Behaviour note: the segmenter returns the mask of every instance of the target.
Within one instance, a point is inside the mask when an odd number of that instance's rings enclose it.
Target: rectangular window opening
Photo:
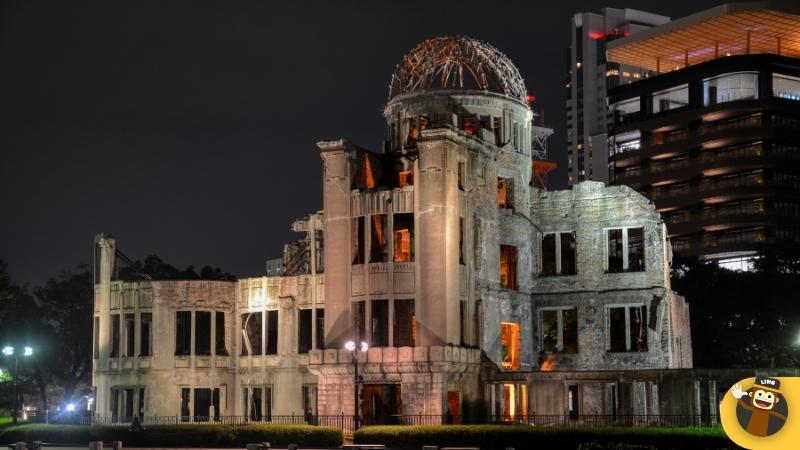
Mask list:
[[[178,311],[176,314],[176,333],[175,356],[181,356],[190,355],[191,351],[191,311]]]
[[[371,340],[370,345],[373,347],[388,347],[388,330],[389,321],[388,312],[388,300],[373,300],[370,305],[371,307],[371,321],[370,325],[371,335]]]
[[[152,313],[140,313],[140,345],[139,356],[152,356]]]
[[[520,326],[516,323],[505,323],[501,323],[500,337],[501,343],[501,367],[512,370],[519,370],[520,366]]]
[[[356,217],[352,219],[352,234],[351,238],[352,252],[352,264],[363,264],[365,260],[364,248],[365,244],[365,229],[364,216],[360,217]]]
[[[386,214],[376,214],[371,216],[371,239],[370,262],[388,262],[388,223]]]
[[[406,346],[415,346],[415,306],[414,299],[398,299],[394,301],[394,332],[393,334],[395,347]]]
[[[501,208],[510,209],[514,209],[513,194],[513,179],[507,178],[498,178],[497,199],[498,206]]]
[[[278,355],[278,310],[270,310],[266,312],[267,317],[266,354],[269,355]]]
[[[312,347],[312,309],[304,309],[298,311],[298,353],[303,354],[308,353]]]
[[[226,334],[225,317],[225,313],[218,310],[215,314],[215,354],[219,356],[227,356],[229,355],[226,344]]]
[[[325,350],[325,312],[324,308],[316,308],[316,344],[315,348],[321,350]]]
[[[120,337],[120,314],[111,314],[111,348],[109,356],[112,357],[119,357]]]
[[[414,217],[413,213],[402,213],[394,215],[394,262],[407,262],[414,261]]]
[[[206,356],[211,356],[211,311],[195,311],[195,355]]]
[[[502,288],[516,290],[518,286],[517,285],[517,249],[515,246],[507,245],[500,245],[500,284]]]
[[[241,356],[262,356],[262,312],[257,312],[241,314],[241,325],[242,341]]]

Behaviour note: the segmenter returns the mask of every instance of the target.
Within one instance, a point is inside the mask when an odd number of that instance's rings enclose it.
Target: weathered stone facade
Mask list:
[[[372,152],[342,140],[321,141],[324,210],[292,225],[304,235],[304,241],[287,247],[284,264],[289,275],[224,282],[192,281],[114,281],[114,239],[98,237],[98,273],[95,298],[96,341],[94,375],[98,416],[128,417],[133,414],[195,417],[246,416],[256,420],[289,414],[353,415],[354,356],[343,348],[346,341],[365,342],[371,347],[358,355],[362,391],[359,412],[367,421],[384,422],[411,415],[467,414],[483,408],[503,415],[560,414],[579,407],[583,413],[603,411],[601,397],[616,405],[629,397],[608,397],[602,386],[586,385],[579,397],[562,378],[555,395],[540,389],[563,372],[688,368],[692,366],[687,302],[670,290],[669,268],[671,253],[663,222],[651,203],[631,189],[590,182],[577,184],[569,191],[547,192],[532,187],[531,137],[534,114],[526,102],[499,89],[429,88],[403,91],[393,96],[384,110],[389,135],[382,153]],[[152,345],[145,356],[137,343],[128,356],[126,320],[132,318],[137,342],[143,338],[140,314],[152,316]],[[640,403],[656,394],[646,383],[631,398]],[[658,410],[658,402],[650,401],[647,411]],[[549,378],[537,387],[537,374]]]

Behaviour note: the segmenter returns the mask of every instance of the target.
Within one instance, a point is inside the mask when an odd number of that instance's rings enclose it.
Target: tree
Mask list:
[[[165,262],[159,257],[155,255],[148,255],[143,262],[138,260],[127,266],[120,269],[119,274],[119,278],[125,280],[139,280],[143,279],[164,280],[195,280],[199,279],[208,280],[236,281],[236,277],[229,273],[223,271],[219,268],[206,265],[201,270],[199,274],[195,271],[194,266],[190,265],[182,270],[170,264]]]
[[[41,314],[41,323],[47,332],[46,346],[41,353],[46,358],[48,371],[56,382],[63,388],[65,399],[71,400],[79,386],[89,383],[91,376],[93,298],[94,294],[93,273],[87,265],[80,265],[74,273],[64,272],[57,278],[51,278],[42,287],[35,289],[35,295]]]
[[[672,288],[690,301],[694,363],[696,367],[761,367],[768,368],[797,366],[800,362],[800,350],[796,345],[800,329],[795,328],[800,318],[800,306],[793,299],[800,284],[800,245],[790,244],[766,247],[761,250],[752,272],[737,272],[718,267],[714,262],[676,256],[673,265]]]

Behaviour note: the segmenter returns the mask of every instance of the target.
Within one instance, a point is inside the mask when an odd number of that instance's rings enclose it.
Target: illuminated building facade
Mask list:
[[[761,244],[800,238],[800,141],[800,31],[800,10],[779,9],[768,3],[722,5],[608,44],[608,60],[640,67],[651,75],[647,79],[609,89],[609,101],[614,112],[611,161],[614,183],[629,185],[652,198],[667,223],[674,251],[716,260],[726,267],[745,270]]]
[[[668,17],[633,9],[602,8],[599,12],[576,13],[570,20],[571,43],[567,56],[566,102],[567,120],[567,182],[571,185],[587,180],[609,182],[607,127],[610,118],[606,100],[606,88],[639,80],[646,72],[637,67],[606,61],[606,47],[609,42],[667,22]]]
[[[533,115],[521,75],[509,59],[488,44],[462,36],[426,40],[405,57],[392,77],[385,115],[388,136],[381,152],[370,151],[342,139],[318,142],[322,157],[324,210],[292,225],[304,237],[286,246],[280,275],[225,282],[193,281],[126,281],[114,279],[114,240],[98,236],[94,383],[99,416],[177,416],[187,421],[243,415],[251,420],[268,420],[277,415],[352,416],[354,412],[354,364],[345,342],[366,342],[370,349],[357,355],[362,379],[358,413],[365,423],[403,422],[405,417],[443,418],[484,411],[505,417],[563,413],[602,414],[616,408],[642,414],[660,411],[656,378],[638,379],[636,371],[691,368],[691,343],[686,302],[669,288],[670,251],[663,222],[651,202],[630,188],[585,181],[565,191],[550,192],[533,187]],[[613,370],[627,371],[629,379],[621,380]],[[550,383],[556,373],[560,384]]]

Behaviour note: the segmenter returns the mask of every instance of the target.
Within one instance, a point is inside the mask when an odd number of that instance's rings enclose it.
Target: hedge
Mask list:
[[[304,447],[336,448],[342,444],[342,432],[339,428],[304,425],[276,425],[268,424],[233,426],[218,424],[156,425],[146,426],[144,431],[138,432],[129,431],[128,426],[94,426],[27,424],[0,429],[0,443],[29,442],[36,440],[48,443],[86,445],[91,441],[122,441],[125,446],[159,447],[243,447],[250,443],[270,442],[273,446],[285,447],[291,443]]]
[[[467,446],[476,446],[482,449],[503,449],[510,447],[521,449],[562,449],[573,450],[582,445],[596,444],[598,447],[617,444],[621,448],[626,448],[623,444],[645,446],[651,445],[660,450],[711,449],[730,449],[739,448],[719,428],[586,428],[534,427],[522,425],[435,425],[433,426],[371,426],[360,429],[354,435],[354,443],[363,444],[383,444],[388,447],[405,448],[420,448],[426,445],[462,447]]]

